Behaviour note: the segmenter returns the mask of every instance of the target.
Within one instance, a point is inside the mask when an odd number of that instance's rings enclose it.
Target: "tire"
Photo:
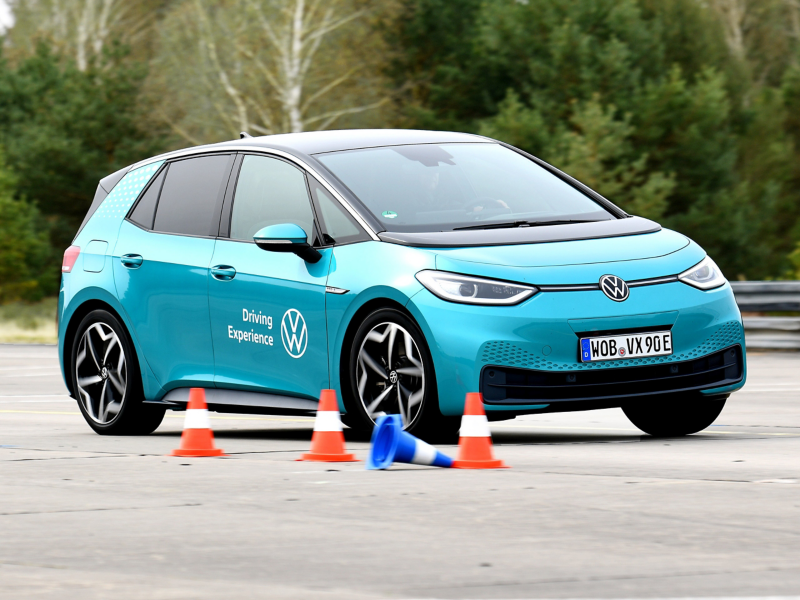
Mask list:
[[[649,435],[656,437],[676,437],[694,434],[707,428],[714,422],[724,408],[727,397],[706,398],[699,394],[689,394],[662,398],[655,401],[650,398],[641,398],[622,407],[624,413],[634,425]]]
[[[71,358],[71,377],[73,391],[82,414],[91,428],[100,435],[147,435],[155,431],[162,421],[165,413],[165,408],[145,405],[138,361],[126,330],[115,316],[104,310],[94,310],[84,317],[77,329],[72,345]]]
[[[457,431],[460,421],[457,417],[445,417],[440,413],[433,361],[426,340],[416,323],[399,310],[384,308],[372,312],[360,324],[349,348],[343,349],[343,363],[346,367],[346,377],[342,377],[347,413],[344,418],[347,425],[357,430],[371,431],[379,414],[401,414],[406,431],[427,440],[450,439]]]

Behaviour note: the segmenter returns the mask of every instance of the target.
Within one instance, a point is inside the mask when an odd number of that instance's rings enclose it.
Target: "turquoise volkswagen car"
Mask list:
[[[101,180],[87,216],[64,258],[59,304],[59,353],[65,382],[89,425],[100,434],[148,434],[157,428],[167,410],[184,410],[190,387],[205,387],[210,410],[235,413],[314,414],[321,388],[336,389],[346,425],[367,430],[381,414],[399,414],[406,428],[424,436],[456,430],[467,392],[481,392],[489,420],[511,419],[518,415],[619,407],[645,433],[662,436],[694,434],[712,424],[732,392],[744,386],[746,369],[742,322],[730,286],[711,258],[693,241],[650,220],[629,215],[605,198],[549,164],[500,141],[459,133],[395,130],[351,130],[253,137],[169,153],[132,165]]]

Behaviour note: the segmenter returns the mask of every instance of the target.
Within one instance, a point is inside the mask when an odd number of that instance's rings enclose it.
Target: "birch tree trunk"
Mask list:
[[[112,38],[129,43],[134,42],[153,25],[152,6],[165,0],[13,0],[9,3],[15,13],[16,23],[14,29],[25,28],[21,35],[33,38],[40,34],[48,35],[59,49],[72,56],[80,70],[85,71],[92,61],[103,63],[104,52]]]
[[[195,90],[203,90],[204,103],[228,137],[248,129],[257,135],[327,128],[344,116],[364,113],[383,104],[385,100],[375,93],[379,69],[371,62],[376,54],[359,52],[358,44],[353,45],[353,36],[363,35],[363,49],[374,48],[377,38],[364,23],[370,12],[362,0],[192,0],[175,9],[167,19],[160,33],[161,43],[157,64],[165,69],[161,85],[175,92],[175,86],[165,72],[179,74],[181,64],[191,63],[194,67],[181,73],[184,83]],[[189,141],[205,138],[197,131],[215,128],[200,122],[199,110],[178,111],[165,108],[162,115],[177,134]],[[187,50],[193,48],[196,54],[188,57]]]
[[[748,13],[748,0],[711,0],[711,4],[721,18],[727,45],[731,54],[740,59],[746,58],[745,39],[745,24]]]

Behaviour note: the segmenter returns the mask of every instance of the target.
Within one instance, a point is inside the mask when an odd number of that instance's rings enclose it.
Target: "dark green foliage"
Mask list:
[[[565,169],[631,213],[651,217],[696,239],[732,278],[773,278],[795,273],[800,257],[800,140],[800,6],[784,0],[749,0],[738,43],[714,7],[719,3],[694,0],[392,0],[388,3],[359,0],[358,6],[372,10],[369,23],[377,23],[384,40],[388,55],[381,58],[391,85],[395,126],[475,132],[506,140]],[[117,169],[163,150],[167,143],[149,102],[162,102],[144,66],[130,57],[152,57],[147,41],[128,54],[119,45],[85,71],[50,49],[56,42],[27,43],[41,23],[21,15],[7,46],[20,54],[12,61],[0,57],[0,149],[7,165],[0,168],[0,227],[5,240],[0,260],[7,263],[5,252],[24,268],[0,273],[4,298],[54,293],[57,289],[59,260],[89,206],[99,179]],[[178,113],[199,98],[168,98]],[[154,57],[153,75],[163,75],[163,58]],[[377,87],[362,92],[371,103],[380,96]],[[352,104],[362,103],[355,89]],[[209,108],[208,119],[219,118]]]
[[[31,301],[39,299],[47,293],[52,293],[50,277],[47,276],[46,267],[51,261],[51,251],[46,224],[35,206],[23,200],[13,198],[17,178],[7,169],[4,160],[0,160],[0,304],[21,300]]]
[[[800,135],[800,71],[787,52],[794,42],[779,33],[787,28],[778,2],[758,7],[750,27],[753,59],[737,56],[729,50],[721,21],[710,5],[691,0],[487,0],[481,3],[404,0],[394,31],[398,54],[390,74],[398,88],[414,92],[401,95],[402,125],[478,132],[510,142],[561,167],[633,213],[660,219],[665,225],[679,229],[703,245],[730,277],[778,277],[788,266],[787,256],[798,237],[800,159],[796,150]],[[761,81],[754,80],[755,69],[760,69]]]
[[[160,138],[142,125],[144,117],[138,91],[146,73],[141,66],[121,63],[113,69],[103,70],[91,67],[85,72],[80,71],[70,62],[61,59],[40,42],[35,54],[12,64],[0,57],[0,140],[9,166],[16,175],[15,196],[35,202],[46,219],[54,257],[47,266],[49,277],[41,283],[49,294],[57,291],[60,255],[72,239],[91,202],[99,180],[111,172],[156,152],[161,144]]]
[[[398,88],[397,103],[402,126],[433,129],[463,129],[465,120],[472,120],[493,114],[496,102],[502,99],[507,82],[497,81],[491,76],[488,63],[479,56],[481,51],[477,43],[479,24],[478,18],[482,4],[481,0],[400,0],[400,15],[386,31],[387,45],[395,50],[387,72]]]

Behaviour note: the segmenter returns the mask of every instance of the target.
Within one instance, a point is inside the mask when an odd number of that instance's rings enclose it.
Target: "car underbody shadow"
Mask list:
[[[498,430],[496,427],[492,434],[494,444],[499,445],[551,444],[564,444],[608,443],[639,442],[651,437],[638,432],[632,432],[628,434],[621,433],[620,434],[595,432],[542,431],[519,429]]]

